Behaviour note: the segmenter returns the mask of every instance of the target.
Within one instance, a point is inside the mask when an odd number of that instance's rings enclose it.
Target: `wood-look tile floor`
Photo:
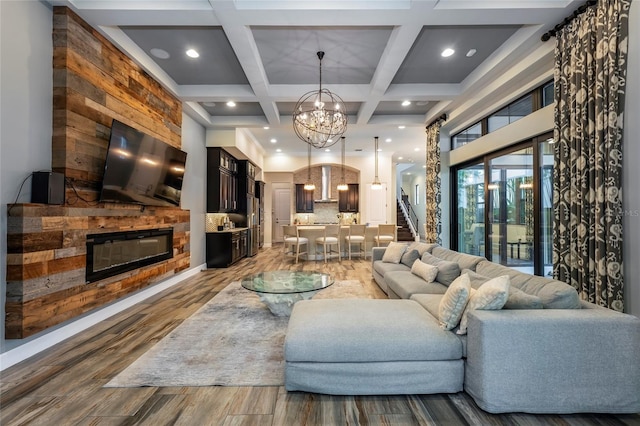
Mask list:
[[[312,261],[295,264],[277,248],[262,249],[257,256],[242,260],[231,268],[205,271],[73,337],[38,355],[2,372],[0,387],[0,425],[222,425],[540,425],[640,425],[640,415],[536,415],[516,414],[494,415],[481,411],[465,392],[454,394],[384,396],[334,396],[285,391],[283,387],[255,387],[103,388],[104,384],[135,360],[229,284],[245,275],[261,271],[283,269],[320,270],[333,274],[338,280],[355,279],[370,285],[380,298],[386,297],[371,278],[371,260],[333,261],[326,264]]]

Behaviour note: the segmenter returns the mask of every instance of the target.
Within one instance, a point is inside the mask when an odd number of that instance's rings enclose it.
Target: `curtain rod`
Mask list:
[[[558,24],[551,30],[545,33],[541,37],[541,41],[545,42],[548,41],[551,37],[555,37],[556,33],[558,32],[567,25],[574,19],[587,10],[588,8],[597,4],[597,0],[589,0],[573,12],[573,14],[565,18],[562,22]]]
[[[424,127],[426,128],[430,127],[433,124],[438,121],[445,121],[447,120],[447,116],[446,113],[443,113],[442,115],[437,118],[433,120],[426,126]]]

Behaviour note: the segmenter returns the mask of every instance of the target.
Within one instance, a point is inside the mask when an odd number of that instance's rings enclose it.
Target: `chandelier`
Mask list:
[[[305,93],[298,101],[293,112],[293,125],[296,135],[303,141],[316,148],[323,148],[333,146],[345,132],[347,127],[347,113],[344,103],[340,97],[327,89],[322,89],[322,60],[325,52],[319,51],[317,55],[320,61],[319,70],[319,90]]]

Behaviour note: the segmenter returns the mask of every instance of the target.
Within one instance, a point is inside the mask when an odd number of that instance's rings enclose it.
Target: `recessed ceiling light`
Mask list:
[[[428,166],[424,165],[422,167],[423,169],[427,169],[425,168]]]
[[[331,151],[328,147],[327,149],[326,147],[325,152],[330,152]]]
[[[424,106],[428,105],[429,102],[427,101],[420,101],[416,102],[416,105],[419,106]]]
[[[237,104],[233,101],[229,101],[225,104],[229,107],[235,107],[236,105]]]
[[[382,149],[380,148],[379,147],[377,151],[379,152],[382,152]]]
[[[270,140],[271,143],[276,143],[277,141],[277,139],[273,138],[271,139]]]
[[[271,128],[268,126],[264,126],[263,128],[264,130],[268,130]]]
[[[404,125],[400,125],[399,124],[398,129],[405,129],[406,126]]]
[[[200,56],[198,52],[194,49],[189,49],[184,53],[191,58],[197,58]]]
[[[161,59],[168,59],[170,56],[170,54],[166,51],[162,49],[158,48],[152,48],[151,50],[150,48],[150,53],[155,57]]]
[[[419,152],[420,150],[420,148],[415,148],[414,150],[415,152]]]
[[[216,105],[216,103],[214,102],[204,102],[203,105],[207,107],[215,107]]]
[[[280,149],[276,149],[276,153],[277,152],[279,153],[283,151]]]
[[[411,172],[407,172],[406,175],[411,175],[412,173]]]
[[[397,158],[399,159],[397,160],[401,160],[404,158],[401,156]]]
[[[401,105],[406,107],[407,106],[411,105],[411,101],[407,100],[403,101]]]
[[[477,50],[475,49],[471,49],[466,53],[466,57],[471,57],[476,54]]]
[[[454,50],[450,48],[447,48],[443,50],[441,54],[442,57],[448,57],[452,56],[455,52]]]
[[[384,140],[386,141],[384,142],[388,143],[392,142],[392,139],[390,138],[388,138]]]

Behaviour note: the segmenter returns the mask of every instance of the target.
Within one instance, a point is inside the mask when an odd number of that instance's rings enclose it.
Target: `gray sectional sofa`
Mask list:
[[[373,278],[392,300],[313,300],[298,302],[292,312],[285,342],[285,385],[287,389],[332,394],[396,394],[466,392],[487,412],[572,413],[584,412],[625,413],[640,413],[640,319],[579,300],[577,291],[565,283],[523,273],[488,261],[484,258],[460,253],[435,245],[420,244],[411,246],[419,251],[421,261],[440,266],[435,282],[428,283],[413,273],[409,264],[382,262],[386,248],[374,248],[372,262]],[[510,277],[509,300],[517,295],[526,299],[525,305],[517,305],[522,299],[500,310],[475,310],[469,312],[467,335],[456,334],[457,328],[447,331],[439,326],[439,305],[458,268],[457,275],[469,274],[472,288],[479,288],[486,279],[506,275]]]

